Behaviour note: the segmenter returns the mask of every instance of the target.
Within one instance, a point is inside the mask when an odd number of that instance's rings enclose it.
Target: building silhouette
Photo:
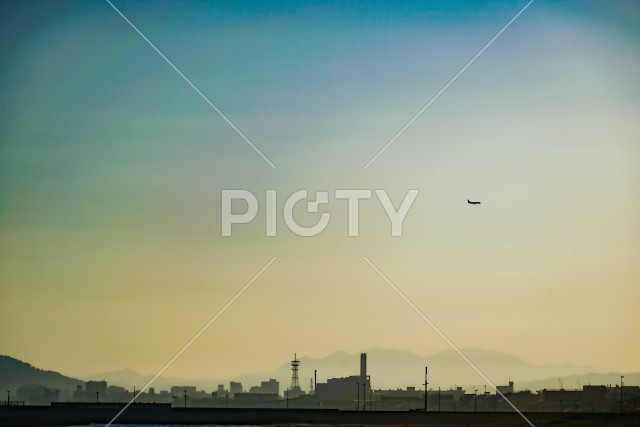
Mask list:
[[[229,397],[232,398],[238,393],[242,393],[243,392],[243,388],[241,383],[232,381],[230,382],[229,393]]]
[[[504,386],[499,386],[501,385],[496,386],[497,391],[505,395],[508,393],[514,393],[514,383],[513,381],[509,381],[508,385]]]
[[[360,371],[358,375],[336,378],[330,378],[324,383],[316,383],[315,395],[318,401],[322,402],[322,407],[334,407],[342,409],[359,409],[364,408],[365,400],[370,402],[372,394],[370,384],[370,380],[367,374],[367,358],[365,353],[360,354]]]
[[[262,381],[260,386],[254,386],[250,388],[250,393],[254,393],[273,394],[279,395],[280,385],[278,381],[271,378],[267,381]]]
[[[87,381],[85,384],[85,392],[87,401],[95,401],[101,399],[104,401],[107,399],[107,381]]]

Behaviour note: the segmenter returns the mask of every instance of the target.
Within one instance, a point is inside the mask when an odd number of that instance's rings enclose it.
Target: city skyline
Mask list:
[[[478,376],[452,349],[427,356],[420,356],[405,350],[374,348],[363,352],[368,355],[372,386],[378,389],[393,389],[415,387],[420,390],[421,373],[424,367],[430,367],[429,387],[454,389],[461,386],[464,390],[484,387],[493,391],[495,386],[515,380],[515,391],[553,389],[564,382],[568,389],[580,388],[582,384],[615,384],[622,373],[626,376],[626,385],[633,386],[640,381],[640,372],[617,372],[605,367],[571,365],[533,365],[509,353],[487,351],[469,348],[460,349],[490,378],[490,382],[482,381]],[[291,378],[291,362],[283,362],[272,369],[259,372],[247,367],[241,372],[234,375],[212,376],[206,369],[197,377],[178,377],[162,375],[154,380],[149,386],[157,390],[187,384],[205,390],[222,383],[258,384],[267,378],[279,381],[285,390]],[[358,353],[338,351],[324,357],[316,358],[304,355],[298,358],[300,384],[305,391],[304,379],[324,381],[329,378],[347,378],[356,371]],[[153,372],[138,372],[128,367],[110,372],[96,372],[84,375],[74,375],[69,372],[58,372],[67,377],[87,381],[107,381],[110,385],[141,389],[154,377]],[[5,362],[2,369],[7,370],[12,361],[41,370],[42,366],[34,366],[25,361],[16,360],[9,356],[0,356]],[[6,371],[8,375],[13,375],[11,371]]]
[[[77,376],[125,368],[154,375],[275,256],[277,260],[165,371],[168,376],[239,374],[247,365],[264,372],[301,349],[315,357],[382,346],[427,355],[451,349],[364,260],[365,256],[458,347],[513,353],[535,365],[564,364],[599,366],[622,372],[638,372],[640,276],[639,114],[640,94],[639,7],[627,2],[535,2],[365,171],[362,167],[527,3],[522,1],[462,3],[430,2],[347,4],[328,2],[190,2],[186,4],[119,1],[113,2],[278,168],[274,170],[105,2],[63,2],[54,6],[37,2],[2,3],[0,200],[0,353]],[[330,200],[331,223],[319,236],[304,238],[287,231],[282,216],[284,199],[301,188],[332,193],[337,189],[385,189],[396,205],[410,188],[420,191],[404,222],[402,237],[391,237],[389,221],[376,199],[360,201],[360,237],[347,237],[346,201]],[[260,206],[256,221],[236,227],[232,238],[220,235],[222,189],[245,189],[256,193]],[[266,237],[264,210],[267,189],[278,189],[278,237]],[[299,222],[312,225],[317,217],[296,211]]]
[[[445,351],[424,357],[405,351],[378,348],[364,351],[366,355],[373,355],[369,360],[372,387],[383,389],[393,389],[413,386],[419,389],[423,367],[430,366],[430,387],[448,387],[452,389],[460,385],[465,389],[485,386],[491,390],[492,385],[479,379],[475,373],[466,366],[463,360],[452,363],[456,356],[452,351]],[[564,378],[569,389],[579,388],[581,384],[596,383],[604,378],[615,379],[619,377],[619,373],[605,367],[565,365],[548,365],[540,366],[532,365],[509,353],[491,352],[474,349],[463,349],[464,353],[474,360],[491,379],[493,384],[497,385],[515,380],[517,390],[532,389],[531,384],[547,384],[546,387],[539,386],[535,390],[545,388],[554,388]],[[357,371],[357,353],[335,352],[323,358],[316,358],[304,355],[299,358],[301,386],[306,391],[304,379],[317,379],[323,382],[328,378],[348,377]],[[265,372],[255,372],[248,368],[238,374],[224,377],[208,378],[201,376],[193,378],[159,378],[154,384],[162,383],[165,387],[173,381],[180,381],[201,386],[221,382],[225,383],[238,381],[244,384],[253,384],[268,378],[277,379],[286,389],[291,377],[290,362],[282,362],[279,366]],[[113,372],[97,373],[80,377],[86,380],[108,379],[119,385],[125,385],[131,387],[136,383],[146,383],[151,377],[151,371],[146,376],[126,368]],[[625,372],[628,385],[635,385],[640,379],[640,373]]]
[[[40,405],[76,405],[76,410],[86,403],[98,404],[110,402],[123,405],[128,401],[123,410],[135,403],[167,405],[175,407],[228,408],[314,409],[365,410],[387,411],[428,410],[432,412],[506,412],[517,411],[524,419],[529,420],[522,412],[568,412],[572,413],[637,412],[637,403],[640,396],[640,386],[634,385],[640,378],[640,373],[631,376],[610,374],[599,377],[601,381],[577,383],[577,387],[564,387],[563,378],[557,378],[559,387],[534,387],[532,383],[525,383],[519,387],[511,379],[505,384],[471,386],[435,387],[425,367],[424,388],[407,385],[401,387],[373,386],[375,373],[369,370],[368,353],[346,356],[351,359],[359,359],[359,369],[351,371],[348,375],[317,380],[315,369],[308,390],[301,386],[299,372],[302,361],[295,353],[290,363],[290,385],[270,377],[266,380],[258,380],[259,385],[252,385],[255,381],[229,381],[206,384],[175,379],[173,383],[157,384],[147,389],[125,384],[116,379],[100,379],[83,381],[40,370],[21,361],[0,355],[0,370],[13,378],[1,386],[8,388],[5,406]],[[12,392],[17,400],[9,401]],[[377,350],[377,357],[385,356]]]

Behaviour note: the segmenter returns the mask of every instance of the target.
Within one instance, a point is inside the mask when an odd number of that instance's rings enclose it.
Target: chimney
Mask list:
[[[360,360],[360,375],[362,383],[366,383],[367,373],[367,368],[366,364],[367,362],[367,358],[366,353],[361,353]]]

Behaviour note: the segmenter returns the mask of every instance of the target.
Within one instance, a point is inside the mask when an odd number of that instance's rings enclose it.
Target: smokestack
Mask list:
[[[367,362],[367,358],[366,353],[361,353],[360,360],[360,375],[362,383],[363,384],[367,383],[366,382],[367,374],[367,368],[366,364]]]

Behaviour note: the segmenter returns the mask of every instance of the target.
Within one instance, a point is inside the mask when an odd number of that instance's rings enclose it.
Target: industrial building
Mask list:
[[[364,409],[366,405],[370,406],[372,391],[370,385],[370,378],[367,374],[367,357],[365,353],[360,354],[360,371],[359,375],[337,378],[330,378],[324,383],[317,383],[315,393],[316,399],[320,402],[322,407],[326,407],[344,409]]]

